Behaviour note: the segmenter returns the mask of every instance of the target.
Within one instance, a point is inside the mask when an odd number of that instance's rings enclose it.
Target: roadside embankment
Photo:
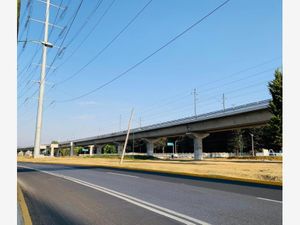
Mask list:
[[[86,166],[96,166],[127,169],[142,171],[146,171],[167,173],[185,175],[207,178],[231,180],[262,184],[267,184],[279,186],[282,186],[282,161],[276,160],[277,161],[242,159],[206,159],[201,161],[181,160],[146,160],[126,159],[121,166],[118,158],[84,157],[53,157],[55,158],[46,157],[33,159],[33,158],[18,157],[18,162],[46,163],[53,164],[75,165]]]

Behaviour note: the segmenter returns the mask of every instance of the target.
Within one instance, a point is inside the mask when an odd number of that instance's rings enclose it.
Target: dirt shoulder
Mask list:
[[[245,159],[206,159],[201,161],[169,160],[125,160],[121,166],[119,163],[119,159],[113,158],[94,158],[68,157],[52,158],[48,157],[35,159],[32,158],[18,157],[18,162],[30,162],[41,163],[60,164],[71,165],[94,166],[99,166],[139,170],[170,173],[175,174],[180,174],[193,176],[231,180],[243,181],[256,183],[269,184],[281,186],[282,184],[282,161],[276,161],[255,160]]]

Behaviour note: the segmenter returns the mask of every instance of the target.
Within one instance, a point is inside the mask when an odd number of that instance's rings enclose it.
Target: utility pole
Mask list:
[[[195,87],[192,93],[194,98],[194,116],[197,116],[197,99],[198,101],[197,96],[198,95],[197,92]]]
[[[132,135],[133,136],[132,147],[132,151],[134,154],[134,145],[135,147],[134,138],[134,131]]]
[[[225,111],[225,94],[223,92],[222,99],[223,111]]]
[[[120,164],[124,163],[123,162],[123,161],[125,154],[128,140],[130,131],[131,123],[134,111],[134,110],[132,107],[130,118],[128,124],[128,128],[126,137],[125,142],[123,149],[122,155],[121,157]]]
[[[46,66],[47,56],[47,48],[52,46],[48,42],[48,28],[49,24],[50,4],[50,0],[47,0],[46,3],[45,19],[45,23],[44,27],[45,27],[44,35],[44,39],[42,43],[43,45],[42,61],[41,70],[40,80],[39,84],[40,86],[39,90],[38,109],[37,113],[36,130],[35,134],[34,153],[34,158],[38,157],[40,154],[40,150],[41,130],[42,126],[43,106],[44,91],[45,81]]]

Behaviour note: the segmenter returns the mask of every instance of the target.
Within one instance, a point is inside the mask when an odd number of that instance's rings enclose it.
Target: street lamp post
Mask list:
[[[254,135],[250,133],[252,146],[252,155],[255,156],[254,147]]]

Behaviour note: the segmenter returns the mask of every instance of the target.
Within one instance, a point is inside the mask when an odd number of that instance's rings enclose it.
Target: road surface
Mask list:
[[[100,224],[106,225],[121,224],[152,224],[167,224],[240,225],[252,224],[257,225],[273,225],[282,224],[282,193],[281,189],[240,185],[223,182],[214,182],[195,179],[186,179],[179,176],[169,176],[147,173],[91,167],[80,167],[57,165],[18,163],[18,181],[22,189],[34,224],[40,225],[45,224],[71,224],[82,225],[89,224],[93,225]]]

